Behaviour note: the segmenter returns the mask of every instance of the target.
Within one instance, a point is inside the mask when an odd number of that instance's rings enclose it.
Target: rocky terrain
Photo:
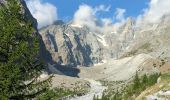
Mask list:
[[[74,98],[70,98],[70,100],[93,100],[93,97],[96,96],[100,99],[102,98],[103,91],[108,88],[104,86],[103,87],[101,83],[94,80],[86,79],[86,80],[90,82],[90,88],[91,86],[90,90],[86,95],[73,97]]]
[[[91,68],[89,67],[81,67],[80,70],[79,77],[90,78],[92,78],[96,80],[100,80],[115,81],[121,81],[128,80],[134,76],[136,72],[136,71],[149,74],[156,72],[159,72],[158,68],[155,67],[151,65],[150,67],[146,66],[145,64],[146,64],[148,60],[155,60],[152,57],[145,54],[138,54],[140,55],[130,57],[122,58],[124,59],[115,60],[111,60],[99,65],[97,65]]]

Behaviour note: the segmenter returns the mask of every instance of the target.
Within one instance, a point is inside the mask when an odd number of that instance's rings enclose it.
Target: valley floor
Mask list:
[[[90,91],[85,95],[81,96],[77,96],[70,99],[71,100],[93,100],[94,95],[95,96],[99,98],[100,100],[102,97],[103,92],[106,88],[107,90],[107,87],[103,86],[102,85],[100,82],[90,79],[84,79],[87,80],[90,84]]]
[[[103,84],[99,82],[105,81],[103,82],[113,82],[117,87],[114,88],[120,87],[123,86],[119,84],[122,84],[126,86],[131,79],[132,79],[138,70],[139,74],[146,73],[150,73],[159,72],[159,68],[158,67],[154,67],[153,64],[155,60],[152,56],[145,54],[138,54],[140,55],[130,56],[132,57],[127,57],[117,60],[112,59],[102,62],[104,63],[96,64],[95,66],[91,67],[79,67],[77,68],[81,71],[78,73],[78,77],[80,78],[66,76],[62,75],[55,75],[55,77],[53,79],[52,85],[55,87],[60,87],[60,86],[68,88],[75,88],[79,87],[81,91],[81,89],[86,88],[82,91],[87,91],[83,93],[83,95],[76,96],[78,95],[71,96],[66,99],[71,100],[93,100],[93,98],[94,96],[100,98],[101,98],[104,90],[107,89],[107,86],[103,86]],[[150,95],[149,95],[150,94],[143,96],[148,98],[148,100],[154,100],[149,98],[152,98],[152,94]],[[166,63],[164,66],[166,65],[167,67]],[[165,67],[160,67],[163,68]]]

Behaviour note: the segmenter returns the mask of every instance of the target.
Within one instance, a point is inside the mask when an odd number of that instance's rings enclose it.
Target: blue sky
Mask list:
[[[95,7],[100,5],[111,6],[110,10],[109,12],[105,12],[98,14],[98,17],[111,17],[113,16],[116,9],[117,8],[121,8],[126,9],[125,17],[131,16],[134,17],[138,16],[141,12],[142,14],[142,10],[148,6],[148,4],[149,0],[43,0],[43,2],[48,2],[56,6],[57,8],[58,15],[58,19],[67,20],[65,21],[70,20],[71,20],[74,15],[75,11],[78,9],[81,4],[86,4],[90,6]]]
[[[140,23],[144,21],[151,22],[151,23],[160,21],[158,20],[165,15],[170,14],[170,0],[26,0],[27,5],[32,14],[37,20],[38,24],[38,28],[52,24],[54,21],[58,20],[62,20],[66,22],[71,21],[74,23],[72,24],[81,26],[85,25],[91,27],[95,27],[98,25],[96,24],[106,27],[111,25],[118,25],[122,24],[127,21],[127,17],[132,17],[136,20],[135,21]]]

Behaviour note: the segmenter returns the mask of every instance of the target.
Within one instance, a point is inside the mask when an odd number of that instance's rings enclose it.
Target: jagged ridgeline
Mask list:
[[[38,78],[42,72],[42,71],[45,67],[43,63],[40,61],[39,56],[39,35],[37,34],[36,27],[36,22],[28,11],[28,9],[23,6],[26,3],[22,0],[0,0],[0,99],[3,100],[14,99],[21,100],[25,99],[34,98],[39,94],[47,90],[47,86],[49,86],[50,78],[43,80],[38,80]]]

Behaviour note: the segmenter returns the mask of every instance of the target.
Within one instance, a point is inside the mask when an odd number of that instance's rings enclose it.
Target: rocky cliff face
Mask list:
[[[43,29],[41,29],[40,34],[42,35],[44,42],[46,45],[46,47],[50,52],[52,56],[54,61],[60,64],[76,66],[74,65],[84,65],[86,66],[91,64],[92,62],[90,56],[91,52],[92,52],[87,40],[86,41],[88,35],[92,36],[94,39],[94,36],[88,33],[90,32],[85,28],[81,29],[77,28],[73,28],[69,26],[64,24],[60,25],[60,23],[58,26],[57,21],[55,24]],[[95,41],[95,38],[94,40],[91,41]]]
[[[75,26],[71,24],[64,24],[63,22],[59,21],[55,22],[54,24],[47,27],[40,29],[40,33],[42,36],[47,49],[48,49],[51,54],[54,61],[60,64],[72,66],[81,65],[85,66],[89,66],[94,64],[103,62],[108,59],[113,58],[118,58],[121,54],[126,48],[134,36],[133,28],[133,20],[129,17],[128,21],[119,28],[118,32],[102,33],[98,33],[90,31],[89,27],[83,26],[84,27]]]
[[[159,23],[150,24],[146,23],[141,27],[137,27],[134,35],[134,39],[132,44],[130,44],[128,50],[127,49],[124,53],[124,56],[129,56],[138,54],[143,53],[149,54],[155,57],[158,57],[162,55],[160,54],[164,52],[164,56],[169,57],[170,57],[170,56],[167,50],[169,50],[170,46],[169,44],[170,42],[170,23],[170,16],[168,15],[169,16],[164,16]]]
[[[164,46],[165,48],[169,48],[168,43],[170,21],[168,16],[164,16],[159,23],[149,23],[145,22],[139,27],[138,28],[136,24],[135,26],[135,21],[131,18],[128,19],[126,23],[123,24],[115,31],[110,32],[106,33],[98,33],[91,31],[88,27],[84,26],[77,26],[70,24],[72,23],[66,24],[61,21],[56,21],[54,24],[47,27],[41,29],[40,32],[46,47],[49,52],[51,53],[53,61],[59,63],[59,64],[75,66],[80,65],[86,66],[90,66],[97,63],[101,63],[104,62],[109,59],[115,59],[124,57],[131,56],[142,53],[150,53],[154,55],[156,55],[152,53],[157,50],[159,50]],[[167,38],[166,40],[164,39]]]

